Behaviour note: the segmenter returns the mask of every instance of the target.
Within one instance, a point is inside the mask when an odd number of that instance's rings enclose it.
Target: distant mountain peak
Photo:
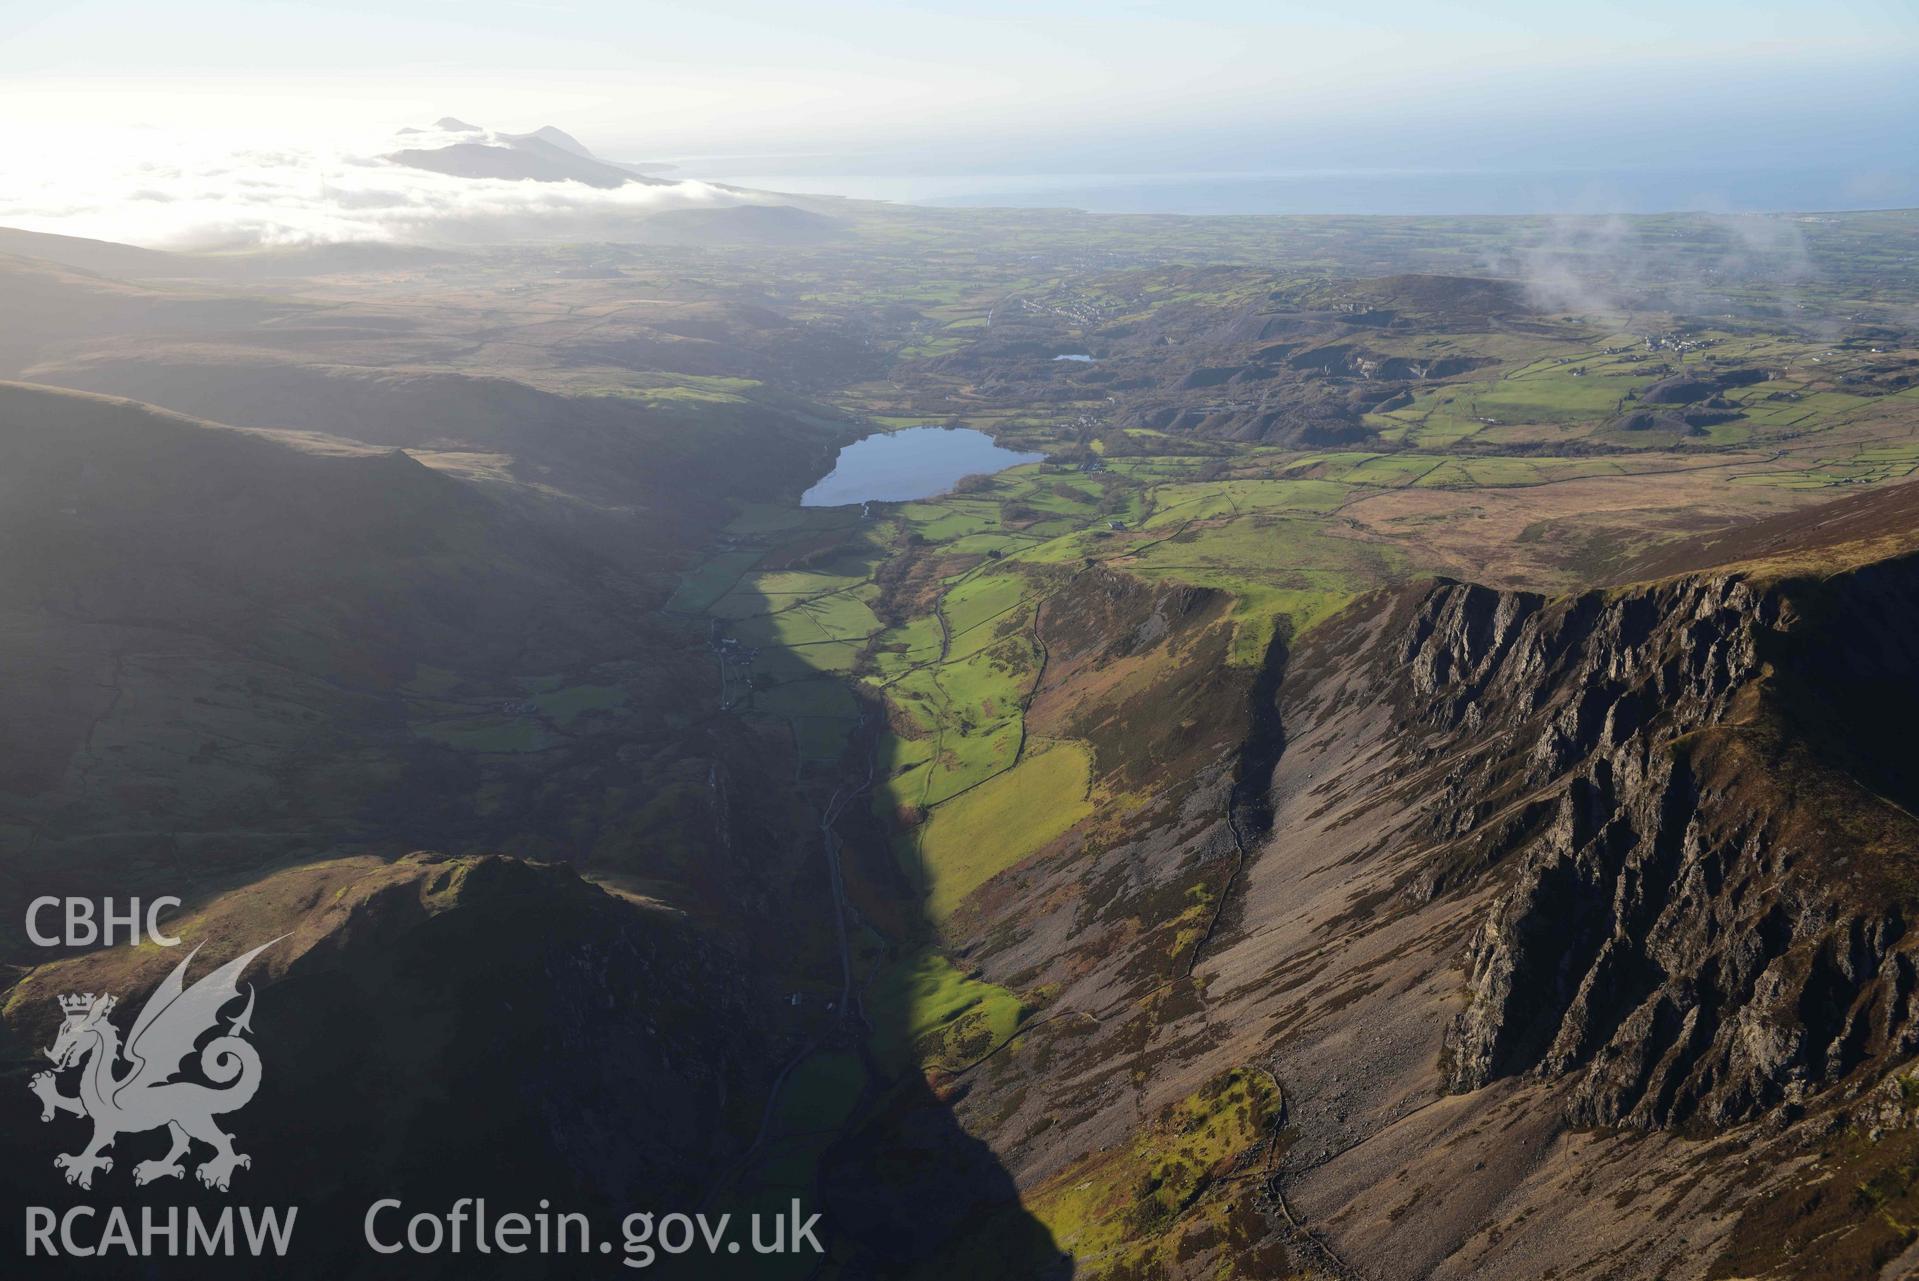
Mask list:
[[[442,117],[433,127],[440,132],[480,135],[431,146],[406,148],[390,154],[385,159],[402,165],[468,179],[532,180],[546,182],[575,181],[603,189],[630,184],[665,185],[666,180],[649,177],[637,169],[603,160],[570,135],[553,126],[543,126],[531,133],[517,134],[486,130],[451,117]]]
[[[554,126],[544,125],[525,135],[507,135],[510,137],[535,139],[582,157],[598,159],[588,148],[571,135]]]

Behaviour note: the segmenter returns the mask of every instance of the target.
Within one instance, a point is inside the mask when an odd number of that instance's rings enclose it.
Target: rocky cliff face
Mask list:
[[[1835,507],[1790,528],[1746,529],[1635,585],[1561,598],[1442,581],[1374,595],[1243,669],[1220,663],[1221,601],[1165,595],[1090,569],[1046,609],[1047,678],[1030,714],[1039,733],[1092,743],[1099,777],[1151,800],[1002,877],[961,925],[979,977],[1045,1002],[1019,1038],[950,1088],[959,1121],[1005,1157],[1025,1202],[1051,1212],[1125,1152],[1132,1128],[1232,1069],[1262,1073],[1284,1092],[1283,1137],[1267,1168],[1288,1212],[1221,1189],[1181,1211],[1163,1272],[1194,1277],[1282,1249],[1296,1268],[1324,1246],[1368,1277],[1879,1275],[1828,1267],[1841,1238],[1848,1257],[1882,1262],[1908,1247],[1919,1134],[1880,1114],[1919,1095],[1908,1073],[1919,1039],[1912,932],[1919,896],[1919,794],[1904,737],[1919,722],[1912,511]],[[1129,1216],[1157,1187],[1151,1165],[1114,1205]],[[1191,781],[1173,796],[1146,790],[1173,777]]]
[[[1919,567],[1906,560],[1818,584],[1721,573],[1559,601],[1448,582],[1419,602],[1403,635],[1403,722],[1436,752],[1459,753],[1427,821],[1444,852],[1415,893],[1433,896],[1492,867],[1506,880],[1469,945],[1469,1001],[1445,1036],[1445,1073],[1456,1091],[1516,1073],[1571,1078],[1568,1109],[1574,1123],[1652,1128],[1738,1123],[1837,1083],[1877,1079],[1873,1071],[1919,1050],[1918,944],[1907,936],[1919,826],[1899,803],[1900,779],[1882,770],[1875,787],[1848,768],[1847,737],[1891,731],[1898,699],[1885,697],[1919,618]]]

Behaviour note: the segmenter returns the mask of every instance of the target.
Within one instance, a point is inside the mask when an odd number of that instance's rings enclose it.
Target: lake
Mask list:
[[[1046,455],[1003,449],[990,436],[976,430],[915,427],[866,437],[841,449],[832,472],[804,493],[800,504],[805,507],[837,506],[872,501],[896,502],[930,497],[947,492],[965,475],[997,472],[1018,464],[1041,461]]]

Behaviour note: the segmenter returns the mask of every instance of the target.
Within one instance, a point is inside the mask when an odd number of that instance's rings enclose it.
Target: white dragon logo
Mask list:
[[[168,1127],[172,1147],[163,1159],[138,1162],[133,1172],[136,1185],[185,1175],[183,1160],[194,1139],[214,1147],[216,1153],[197,1167],[196,1175],[202,1184],[226,1192],[235,1168],[251,1166],[251,1158],[238,1152],[213,1117],[237,1111],[253,1098],[260,1081],[260,1058],[243,1035],[250,1032],[254,992],[249,984],[245,1010],[199,1052],[199,1069],[214,1086],[174,1079],[202,1036],[217,1026],[221,1009],[239,996],[237,981],[248,964],[277,938],[227,963],[187,988],[183,979],[198,947],[169,974],[141,1009],[123,1051],[117,1030],[107,1018],[117,1003],[111,995],[64,996],[59,1000],[66,1019],[48,1055],[56,1068],[35,1075],[28,1084],[43,1104],[43,1122],[62,1112],[90,1117],[95,1127],[91,1141],[79,1153],[58,1155],[53,1161],[69,1182],[90,1189],[95,1171],[110,1172],[113,1160],[103,1154],[120,1134]],[[56,1076],[84,1062],[77,1096],[59,1094]],[[123,1074],[115,1075],[122,1056],[130,1066]]]

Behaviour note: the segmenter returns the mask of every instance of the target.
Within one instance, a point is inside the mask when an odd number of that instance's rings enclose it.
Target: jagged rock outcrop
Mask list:
[[[1904,561],[1849,575],[1842,586],[1720,572],[1562,600],[1443,582],[1416,606],[1401,645],[1405,725],[1429,734],[1427,754],[1457,754],[1429,820],[1442,849],[1428,895],[1495,866],[1507,880],[1469,946],[1469,1001],[1446,1035],[1446,1075],[1458,1091],[1518,1072],[1573,1079],[1567,1099],[1574,1123],[1652,1128],[1740,1122],[1919,1051],[1918,944],[1910,936],[1908,860],[1919,851],[1919,827],[1883,782],[1876,791],[1845,768],[1845,729],[1889,723],[1881,692],[1919,619],[1919,572]]]

